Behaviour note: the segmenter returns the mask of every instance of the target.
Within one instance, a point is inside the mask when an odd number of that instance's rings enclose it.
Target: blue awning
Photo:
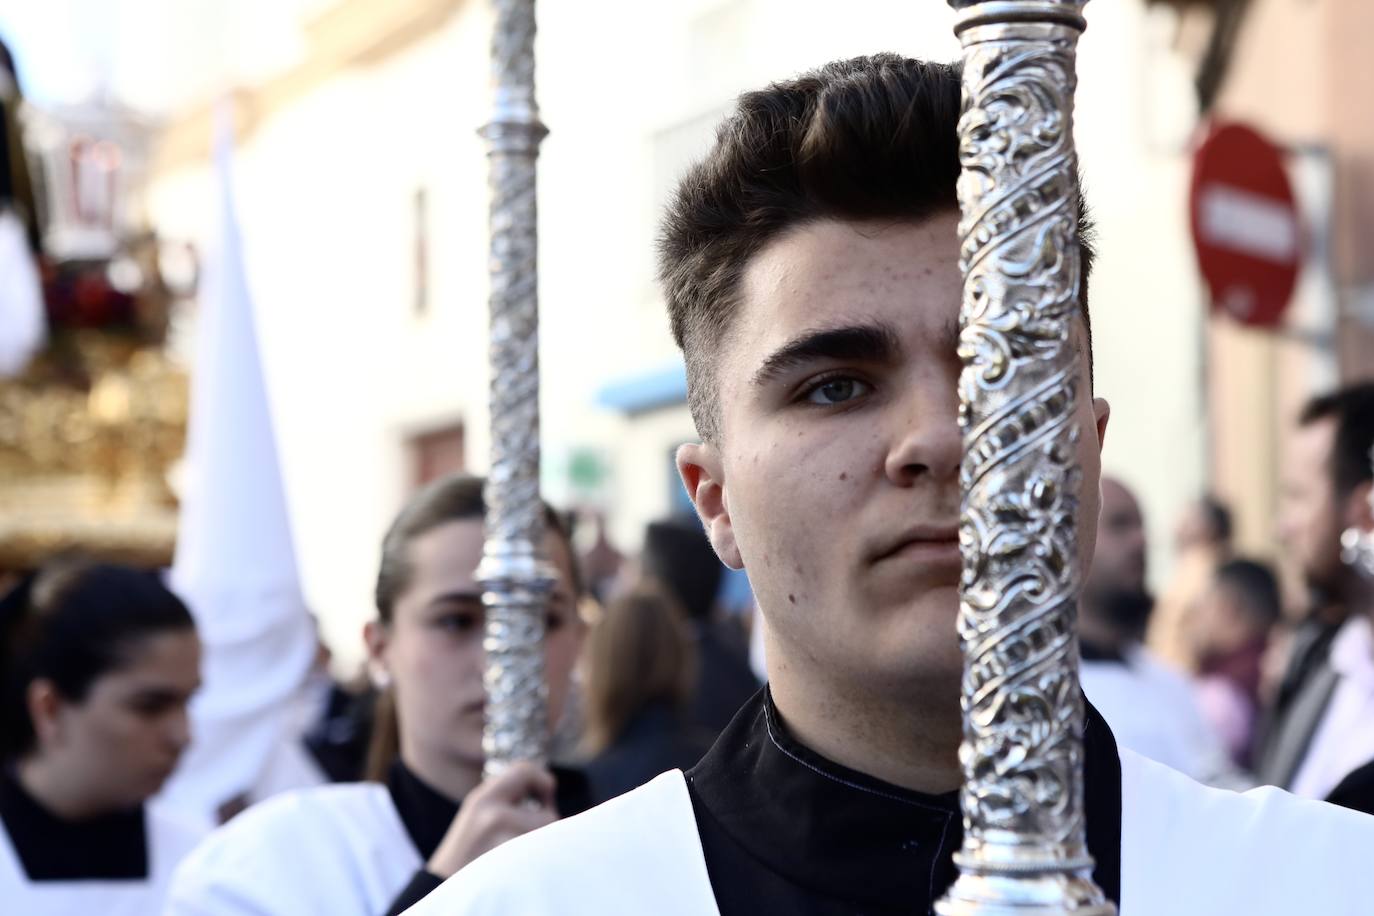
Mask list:
[[[596,405],[631,415],[686,403],[687,391],[685,368],[680,362],[667,367],[627,377],[607,383],[596,393]]]

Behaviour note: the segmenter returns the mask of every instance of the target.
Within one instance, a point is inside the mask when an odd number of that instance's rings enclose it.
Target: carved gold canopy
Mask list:
[[[159,566],[170,563],[176,528],[176,504],[167,476],[183,450],[187,410],[187,376],[158,345],[144,344],[100,331],[85,331],[72,334],[56,351],[41,358],[21,378],[0,380],[0,569],[26,569],[58,553],[75,552],[116,561]]]

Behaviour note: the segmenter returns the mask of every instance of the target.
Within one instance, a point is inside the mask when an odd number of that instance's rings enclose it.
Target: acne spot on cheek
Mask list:
[[[840,482],[841,481],[845,481],[849,478],[847,472],[841,472],[838,478]]]

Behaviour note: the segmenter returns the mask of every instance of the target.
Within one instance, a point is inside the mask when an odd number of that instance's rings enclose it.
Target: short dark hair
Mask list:
[[[1240,598],[1241,610],[1255,624],[1264,630],[1278,623],[1282,615],[1281,597],[1277,580],[1272,570],[1266,565],[1252,560],[1235,559],[1218,566],[1215,575],[1216,583],[1231,590]]]
[[[961,111],[961,69],[958,65],[929,63],[890,53],[833,62],[797,78],[742,95],[734,112],[719,126],[713,149],[685,174],[666,210],[659,241],[659,277],[666,297],[673,335],[684,355],[688,380],[688,400],[699,434],[709,441],[720,433],[715,357],[732,324],[741,277],[749,260],[770,241],[791,229],[821,219],[918,221],[958,206],[956,184],[960,174],[958,123]],[[1082,246],[1080,300],[1091,362],[1091,331],[1087,301],[1087,283],[1093,257],[1089,223],[1080,201],[1079,241]]]
[[[62,698],[80,704],[98,679],[125,666],[138,641],[170,631],[195,630],[190,610],[150,571],[70,559],[52,562],[16,586],[0,604],[0,758],[28,754],[35,741],[34,727],[28,713],[26,694],[29,684],[40,678],[51,680]]]
[[[410,584],[413,573],[408,548],[414,539],[448,522],[485,519],[486,509],[483,493],[484,478],[467,474],[454,474],[437,479],[415,493],[396,517],[383,539],[379,571],[375,591],[375,601],[380,621],[390,624],[396,601]],[[568,524],[551,508],[545,505],[545,524],[568,544],[572,562],[573,586],[578,597],[582,594],[582,583],[576,558],[573,554]]]
[[[1336,431],[1328,468],[1335,491],[1340,496],[1348,495],[1358,484],[1374,479],[1374,458],[1370,455],[1374,447],[1374,382],[1365,382],[1351,385],[1314,398],[1307,403],[1300,416],[1300,426],[1306,426],[1328,419],[1335,420]]]
[[[700,521],[694,516],[679,515],[650,523],[647,528],[640,562],[644,576],[660,585],[682,608],[689,620],[707,620],[714,608],[725,568],[713,550]]]

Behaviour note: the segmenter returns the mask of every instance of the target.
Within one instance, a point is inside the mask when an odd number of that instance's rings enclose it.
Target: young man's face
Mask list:
[[[729,566],[746,568],[768,624],[771,675],[778,677],[777,664],[800,666],[831,679],[884,689],[894,684],[956,683],[962,667],[955,626],[961,565],[958,543],[962,443],[956,417],[959,364],[956,348],[961,279],[957,264],[957,215],[951,212],[914,224],[860,224],[825,221],[798,228],[767,245],[747,266],[731,332],[717,355],[722,434],[714,444],[683,446],[678,464],[719,555]],[[1081,557],[1091,556],[1098,503],[1099,452],[1107,405],[1080,404],[1083,480],[1079,522]]]

